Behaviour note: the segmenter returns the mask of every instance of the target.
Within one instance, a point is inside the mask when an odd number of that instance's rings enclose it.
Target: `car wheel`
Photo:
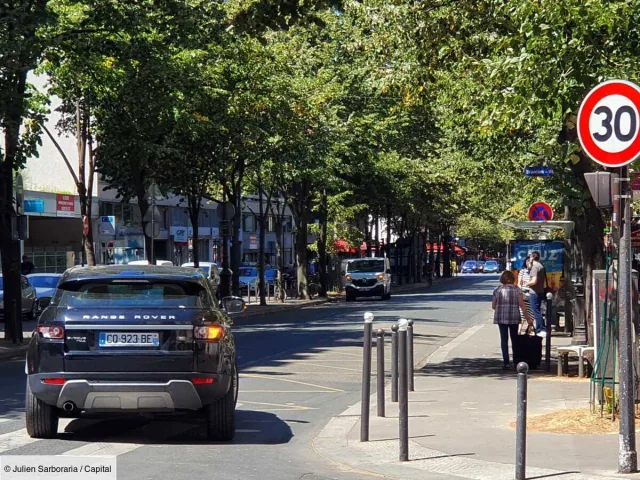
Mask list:
[[[347,294],[346,296],[346,300],[347,302],[351,302],[355,300],[355,297],[351,295]]]
[[[30,437],[40,439],[49,439],[53,438],[57,435],[58,427],[58,414],[56,408],[43,402],[35,397],[31,390],[28,378],[27,377],[26,392],[26,430]]]
[[[210,404],[205,407],[205,416],[207,431],[207,438],[210,440],[227,442],[233,440],[235,433],[235,409],[237,397],[237,368],[232,377],[232,383],[227,393],[221,398]]]

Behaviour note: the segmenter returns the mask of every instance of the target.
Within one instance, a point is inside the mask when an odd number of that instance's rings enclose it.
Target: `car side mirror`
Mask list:
[[[46,298],[42,298],[38,299],[38,306],[39,310],[43,310],[47,308],[50,304],[52,299],[49,297],[44,297]]]
[[[222,306],[226,313],[230,314],[234,314],[242,312],[246,309],[246,303],[242,298],[230,296],[231,297],[226,297],[222,299]]]

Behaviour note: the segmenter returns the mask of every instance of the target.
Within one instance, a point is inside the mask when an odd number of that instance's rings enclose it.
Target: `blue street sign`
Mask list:
[[[554,173],[553,169],[549,167],[539,166],[534,167],[526,167],[524,172],[526,177],[534,177],[538,176],[543,177],[551,177]]]

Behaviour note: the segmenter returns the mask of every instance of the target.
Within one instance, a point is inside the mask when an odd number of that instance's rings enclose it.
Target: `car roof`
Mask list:
[[[155,279],[172,280],[186,280],[199,282],[204,280],[203,273],[192,268],[172,267],[152,265],[128,266],[130,265],[110,265],[108,266],[84,267],[75,267],[68,270],[64,273],[61,279],[61,284],[72,281],[98,279],[110,279],[114,277],[129,273],[138,278],[150,277]]]
[[[28,274],[27,277],[40,277],[53,276],[57,276],[59,277],[63,275],[59,273],[34,273],[32,274]]]

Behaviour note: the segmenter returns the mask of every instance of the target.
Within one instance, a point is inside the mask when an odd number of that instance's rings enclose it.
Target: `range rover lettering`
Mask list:
[[[28,434],[35,438],[52,438],[57,434],[58,418],[120,413],[169,414],[197,414],[205,420],[209,440],[232,441],[235,431],[235,408],[237,400],[238,384],[234,342],[227,313],[240,312],[244,307],[244,301],[230,296],[222,302],[226,312],[218,308],[210,285],[205,276],[191,268],[148,266],[73,267],[63,275],[51,303],[42,313],[27,352],[26,425]]]

